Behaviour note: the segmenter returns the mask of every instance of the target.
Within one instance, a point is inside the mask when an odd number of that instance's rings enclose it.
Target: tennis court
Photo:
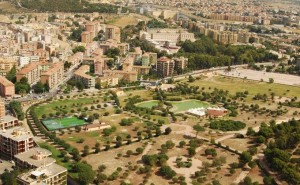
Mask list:
[[[87,123],[83,120],[79,119],[75,117],[64,117],[66,118],[56,119],[51,119],[43,120],[42,122],[43,124],[49,131],[54,130],[60,129],[73,127],[78,126],[80,126],[85,124]]]

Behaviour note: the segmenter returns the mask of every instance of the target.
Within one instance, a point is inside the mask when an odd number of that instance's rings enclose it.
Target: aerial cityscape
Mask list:
[[[300,185],[300,0],[0,0],[0,184],[9,185],[198,185]]]

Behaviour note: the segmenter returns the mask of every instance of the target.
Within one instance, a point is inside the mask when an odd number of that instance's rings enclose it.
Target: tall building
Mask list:
[[[83,33],[82,31],[81,38],[81,42],[84,43],[88,43],[92,42],[93,39],[91,33],[88,31],[84,31]]]
[[[113,40],[117,40],[115,41],[119,42],[121,41],[121,37],[120,33],[121,35],[120,29],[119,27],[111,25],[106,25],[105,32],[105,36],[107,40],[111,39]]]
[[[0,118],[3,118],[6,114],[5,103],[3,99],[1,97],[0,100]]]
[[[15,85],[4,77],[0,76],[0,96],[5,97],[13,97],[15,94]]]
[[[156,69],[158,74],[163,77],[172,76],[174,71],[175,64],[174,60],[170,59],[166,57],[161,57],[157,62]]]
[[[17,154],[27,151],[35,146],[35,144],[33,140],[33,137],[30,131],[25,131],[24,128],[20,127],[16,127],[0,131],[0,153],[8,157],[12,158]]]
[[[103,75],[104,65],[104,59],[103,61],[100,57],[100,59],[96,59],[96,61],[94,63],[94,73],[98,75]]]
[[[27,65],[19,71],[18,71],[16,75],[17,81],[18,82],[24,77],[26,77],[28,81],[29,84],[31,85],[38,82],[40,79],[40,74],[39,63],[31,63]]]
[[[82,81],[86,88],[96,87],[95,86],[95,78],[87,74],[86,73],[90,71],[90,66],[88,65],[82,65],[79,69],[74,72],[74,79],[77,81]]]
[[[50,89],[54,88],[57,85],[63,80],[64,70],[64,66],[63,62],[59,62],[54,64],[46,71],[41,73],[41,83],[45,84],[47,83]]]
[[[184,70],[187,66],[188,59],[183,57],[178,57],[180,58],[173,58],[173,59],[175,62],[175,69],[179,69]]]

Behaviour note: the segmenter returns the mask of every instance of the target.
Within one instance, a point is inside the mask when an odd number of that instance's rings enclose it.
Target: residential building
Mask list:
[[[186,69],[188,60],[189,59],[184,57],[181,57],[177,58],[173,58],[173,59],[175,62],[175,67],[173,67],[177,70],[182,70]]]
[[[0,96],[5,97],[13,97],[15,94],[15,85],[4,77],[0,76]]]
[[[132,82],[137,81],[137,73],[136,71],[132,71],[116,70],[105,70],[103,71],[104,77],[112,77],[110,76],[118,77],[118,79],[123,79],[129,81],[127,82]]]
[[[93,39],[91,33],[88,31],[84,31],[83,33],[82,31],[81,38],[81,42],[84,43],[88,43],[92,42]]]
[[[95,78],[87,74],[90,70],[90,66],[88,65],[82,65],[79,69],[74,72],[74,79],[77,81],[79,81],[83,82],[86,88],[94,88],[95,86]]]
[[[162,76],[163,77],[172,76],[174,71],[175,64],[174,60],[170,59],[166,57],[161,57],[157,62],[156,68],[158,75]]]
[[[13,66],[17,66],[17,64],[15,60],[7,58],[0,58],[0,76],[6,76],[7,72],[9,72]]]
[[[108,76],[106,77],[100,77],[96,79],[96,82],[101,84],[101,87],[107,87],[114,86],[118,85],[119,78],[116,76]]]
[[[19,122],[17,118],[9,115],[5,115],[5,107],[3,102],[3,106],[1,102],[1,110],[2,114],[1,112],[2,117],[0,117],[0,130],[4,130],[15,127],[19,126]]]
[[[29,64],[25,66],[20,70],[16,73],[17,82],[19,82],[21,78],[26,77],[27,79],[29,84],[32,85],[38,82],[40,79],[41,70],[39,68],[39,63],[29,63]]]
[[[22,185],[36,185],[40,184],[47,185],[66,185],[67,183],[67,169],[61,166],[54,163],[53,164],[46,166],[42,166],[38,168],[32,170],[28,172],[22,174],[17,177],[17,184]]]
[[[54,63],[48,70],[41,73],[41,83],[46,84],[48,84],[49,88],[51,89],[55,87],[63,80],[64,70],[64,63],[62,62],[57,62],[59,63]]]
[[[3,99],[1,97],[0,100],[0,118],[3,118],[6,114],[5,103]]]
[[[56,160],[52,158],[51,157],[52,153],[49,151],[45,149],[37,147],[33,148],[32,148],[25,152],[21,153],[18,154],[13,157],[15,157],[16,165],[17,166],[24,169],[31,169],[38,168],[43,166],[47,166],[51,164],[55,163]]]
[[[116,41],[119,42],[121,41],[121,32],[119,27],[112,25],[106,25],[105,32],[105,36],[106,40],[107,40],[111,39]]]
[[[35,146],[31,132],[29,131],[24,130],[24,128],[20,127],[16,127],[5,130],[1,130],[0,133],[0,153],[8,157],[12,158],[17,154],[27,151]]]

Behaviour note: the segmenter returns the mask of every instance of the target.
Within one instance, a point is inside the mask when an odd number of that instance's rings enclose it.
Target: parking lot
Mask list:
[[[228,72],[223,70],[217,71],[218,74],[226,76],[241,78],[246,78],[252,80],[260,81],[262,80],[265,82],[269,82],[270,77],[271,78],[274,79],[274,83],[283,84],[287,85],[300,86],[300,76],[291,75],[285,74],[275,73],[262,71],[258,71],[247,69],[233,69],[233,70]]]

